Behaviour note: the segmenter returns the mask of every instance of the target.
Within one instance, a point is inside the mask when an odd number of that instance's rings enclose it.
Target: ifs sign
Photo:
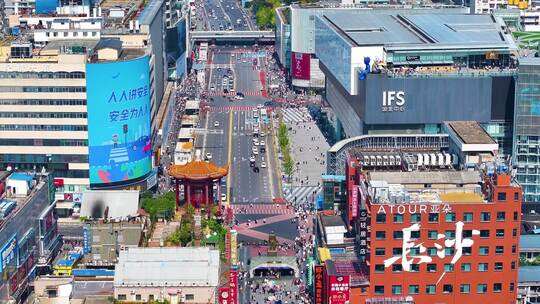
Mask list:
[[[403,112],[405,109],[405,103],[406,103],[404,91],[383,91],[382,111],[385,112]]]

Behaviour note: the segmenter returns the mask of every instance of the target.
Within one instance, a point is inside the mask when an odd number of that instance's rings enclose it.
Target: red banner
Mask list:
[[[315,288],[314,292],[315,304],[322,304],[323,302],[323,266],[321,265],[316,265],[315,268],[315,282],[314,286]]]
[[[237,278],[237,272],[235,271],[230,271],[229,278],[229,304],[237,304],[238,302],[238,297]]]
[[[229,288],[225,287],[226,288],[220,288],[219,291],[219,304],[228,304],[230,303]]]
[[[231,256],[231,239],[230,228],[227,232],[226,236],[225,245],[225,256],[227,261],[229,261]]]
[[[306,53],[299,53],[293,52],[291,57],[292,63],[291,67],[292,69],[292,77],[296,79],[305,80],[310,80],[310,63],[311,55]]]
[[[328,304],[343,304],[348,303],[350,296],[350,276],[328,276]]]
[[[359,215],[357,214],[358,208],[358,186],[356,185],[354,185],[352,189],[352,196],[351,203],[349,207],[350,209],[350,213],[352,218],[355,218]]]

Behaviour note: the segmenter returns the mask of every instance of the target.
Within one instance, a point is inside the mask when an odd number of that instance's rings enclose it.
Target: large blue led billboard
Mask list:
[[[133,60],[104,63],[97,63],[87,64],[87,89],[89,164],[90,184],[106,184],[123,182],[147,175],[151,170],[150,88],[149,83],[149,57],[145,56]]]

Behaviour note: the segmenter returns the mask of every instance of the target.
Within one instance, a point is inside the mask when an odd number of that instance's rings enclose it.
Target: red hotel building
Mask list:
[[[521,203],[521,188],[512,182],[508,175],[486,176],[477,171],[446,171],[442,172],[371,172],[365,175],[357,175],[358,207],[351,223],[359,235],[358,251],[369,270],[368,276],[369,285],[351,291],[351,303],[384,303],[447,304],[486,303],[513,304],[516,300],[517,279],[519,259],[519,230]]]

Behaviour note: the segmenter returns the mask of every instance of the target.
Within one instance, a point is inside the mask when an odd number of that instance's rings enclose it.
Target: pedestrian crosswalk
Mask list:
[[[234,92],[224,93],[221,91],[208,91],[210,92],[205,92],[205,95],[210,96],[235,96],[238,94]],[[258,90],[260,91],[243,91],[244,96],[261,96],[263,95],[262,91]]]
[[[205,67],[215,68],[213,69],[218,68],[231,68],[234,66],[231,64],[220,64],[212,63],[214,64],[210,64]]]
[[[285,188],[285,198],[288,202],[293,203],[298,203],[307,202],[313,202],[315,198],[320,194],[322,189],[316,186],[298,186],[300,187]]]
[[[210,107],[209,111],[212,112],[227,112],[232,111],[236,112],[243,111],[251,111],[258,108],[256,106],[252,106],[244,105],[242,106],[214,106]],[[269,107],[264,107],[268,110],[269,110]]]
[[[306,108],[302,107],[303,108],[290,108],[282,109],[281,113],[282,113],[283,118],[286,123],[294,123],[304,121],[304,120],[309,118],[309,114]]]
[[[275,204],[266,203],[262,204],[233,204],[231,205],[235,214],[294,214],[294,209],[285,205],[281,204]]]
[[[120,163],[129,161],[128,153],[126,147],[117,147],[119,148],[115,148],[111,149],[110,155],[109,158],[110,160],[114,160],[116,163]]]

